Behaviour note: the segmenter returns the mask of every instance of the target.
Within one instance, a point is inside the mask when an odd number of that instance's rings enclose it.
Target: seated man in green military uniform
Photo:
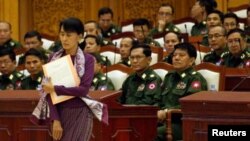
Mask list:
[[[212,49],[212,51],[205,55],[203,59],[203,62],[208,62],[219,65],[219,63],[221,59],[221,54],[225,51],[227,50],[226,43],[227,45],[226,36],[226,31],[224,27],[220,26],[214,26],[209,29],[208,34],[209,47],[213,48]]]
[[[244,30],[247,35],[247,46],[250,50],[250,5],[247,9],[247,19],[246,24],[244,28]]]
[[[110,66],[111,64],[110,60],[105,56],[100,55],[100,41],[98,37],[94,35],[87,35],[84,39],[85,45],[84,52],[90,53],[94,54],[93,53],[101,57],[100,65],[101,64],[103,66]]]
[[[102,37],[101,30],[97,22],[95,21],[87,21],[84,25],[84,31],[86,34],[87,35],[93,35],[98,36],[99,40],[100,38],[100,43],[101,47],[103,46],[110,45],[114,45],[111,41],[106,39]]]
[[[207,34],[207,28],[205,20],[206,20],[208,13],[209,13],[217,7],[217,2],[214,0],[197,0],[195,4],[192,7],[191,12],[191,16],[196,22],[194,26],[192,27],[191,32],[191,36],[198,36]]]
[[[0,48],[0,73],[1,71],[0,80],[0,90],[9,90],[20,89],[21,87],[21,80],[23,79],[24,75],[18,71],[16,69],[16,56],[13,50],[9,48]]]
[[[90,90],[102,90],[100,91],[109,90],[113,90],[115,89],[113,84],[111,80],[106,75],[101,72],[101,65],[100,63],[102,59],[101,56],[94,54],[91,55],[94,56],[95,60],[94,73],[94,77],[91,85]]]
[[[224,14],[220,11],[218,10],[214,10],[212,11],[209,13],[208,13],[206,21],[207,25],[207,29],[209,32],[210,28],[211,28],[215,26],[222,26],[223,18]],[[206,46],[204,47],[209,47],[209,43],[208,34],[205,34],[203,37],[202,42],[201,40],[201,45]]]
[[[228,67],[238,68],[242,68],[247,67],[245,68],[250,68],[250,52],[246,45],[246,36],[243,30],[239,29],[236,28],[229,31],[229,32],[227,35],[227,41],[228,51],[222,53],[221,58],[220,65],[222,65]]]
[[[157,20],[157,26],[150,31],[149,35],[151,36],[155,35],[159,33],[166,32],[180,32],[180,29],[176,27],[173,23],[173,19],[174,9],[172,5],[168,4],[162,4],[159,9],[158,11],[157,18],[158,22]]]
[[[128,77],[124,82],[122,86],[122,94],[119,100],[121,104],[126,104],[147,105],[158,105],[160,99],[161,87],[160,89],[161,82],[162,82],[160,77],[153,70],[149,68],[149,65],[151,61],[151,52],[152,54],[150,47],[147,45],[140,45],[140,44],[132,47],[130,51],[130,56],[131,66],[135,72],[128,76]]]
[[[167,63],[172,64],[172,57],[174,49],[174,47],[175,45],[180,43],[181,41],[181,36],[179,32],[175,32],[172,31],[168,32],[167,32],[164,37],[164,50],[166,54],[166,57],[165,55],[163,61]]]
[[[102,8],[98,11],[99,25],[99,26],[101,30],[102,35],[104,38],[109,39],[111,35],[118,33],[122,32],[121,31],[121,29],[117,26],[113,24],[113,11],[108,7],[104,7]]]
[[[45,59],[45,63],[46,62],[51,52],[46,50],[42,47],[43,43],[42,41],[42,37],[40,33],[36,31],[31,31],[27,32],[24,36],[24,47],[27,51],[28,50],[32,48],[36,49],[40,51],[44,57],[43,58]],[[24,56],[22,56],[19,58],[18,65],[24,64]]]
[[[159,122],[160,120],[157,130],[158,134],[156,139],[154,140],[159,141],[166,141],[166,126],[165,124],[166,114],[169,109],[179,109],[180,107],[179,98],[204,90],[207,90],[207,83],[205,79],[200,73],[195,71],[193,68],[194,63],[197,55],[195,47],[192,44],[188,43],[180,43],[175,46],[175,49],[173,55],[173,60],[172,58],[173,63],[174,71],[170,72],[165,76],[162,87],[161,100],[160,104],[159,105],[161,109],[161,110],[158,111],[157,115]],[[182,139],[182,130],[181,123],[177,122],[178,123],[172,123],[173,131],[173,138],[174,140],[178,140]]]
[[[45,60],[44,56],[39,50],[32,48],[31,49],[27,51],[24,55],[24,61],[25,67],[29,73],[30,75],[25,78],[21,81],[21,88],[25,90],[33,90],[37,89],[38,85],[40,85],[42,80],[43,75],[43,71],[42,66],[45,62]]]
[[[235,29],[240,27],[239,24],[239,17],[234,13],[231,12],[224,14],[223,25],[226,30],[226,31],[228,34],[230,30]]]
[[[121,60],[117,63],[122,64],[123,64],[129,67],[131,66],[131,63],[129,59],[130,51],[130,50],[132,47],[134,42],[133,38],[129,37],[125,37],[121,39],[120,48],[120,50]]]
[[[135,40],[136,40],[141,44],[146,44],[150,46],[155,46],[160,47],[160,44],[156,41],[155,41],[150,37],[149,36],[149,31],[151,27],[149,21],[146,19],[142,18],[140,19],[136,19],[138,20],[134,21],[133,26],[133,30],[135,38]]]
[[[5,21],[0,21],[0,34],[1,32],[0,37],[0,48],[4,48],[3,47],[12,49],[13,51],[13,49],[21,47],[21,44],[17,41],[13,40],[11,37],[12,30],[11,29],[11,24]]]

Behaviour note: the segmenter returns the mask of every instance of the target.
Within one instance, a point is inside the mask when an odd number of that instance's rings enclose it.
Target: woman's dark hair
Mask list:
[[[175,46],[174,53],[176,49],[186,50],[188,54],[190,57],[194,57],[196,60],[197,54],[196,49],[191,43],[185,42],[184,43],[180,43],[176,45]]]
[[[84,33],[84,28],[83,24],[80,19],[73,17],[69,17],[71,18],[64,19],[64,20],[60,22],[60,30],[63,26],[64,31],[69,32],[76,32],[78,35],[81,34],[83,35]]]

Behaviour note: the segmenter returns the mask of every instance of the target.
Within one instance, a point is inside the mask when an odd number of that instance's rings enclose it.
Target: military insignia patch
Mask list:
[[[11,74],[9,77],[10,80],[12,80],[14,76]]]
[[[186,83],[182,82],[179,82],[176,87],[178,89],[185,89],[186,87]]]
[[[12,46],[16,45],[15,44],[15,43],[11,41],[10,44]]]
[[[194,81],[193,83],[192,81],[191,87],[194,89],[198,89],[202,86],[201,85],[200,81]]]
[[[246,61],[245,65],[246,67],[250,67],[250,60]]]
[[[40,84],[42,79],[41,76],[40,78],[39,76],[37,80]]]
[[[101,80],[106,80],[106,77],[101,77]]]
[[[96,90],[95,89],[94,85],[93,87],[92,85],[89,90],[92,91]]]
[[[107,90],[107,86],[100,86],[99,89],[100,90],[102,91]]]
[[[154,83],[152,83],[148,85],[148,87],[151,91],[152,90],[156,88],[156,84]]]
[[[138,87],[137,91],[143,91],[145,87],[145,86],[146,85],[142,84]]]
[[[96,83],[97,82],[97,78],[94,78],[93,81],[93,83]]]
[[[186,73],[182,73],[181,76],[183,79],[186,75]]]

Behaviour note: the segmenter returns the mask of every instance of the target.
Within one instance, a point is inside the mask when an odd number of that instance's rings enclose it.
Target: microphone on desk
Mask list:
[[[187,25],[185,24],[184,24],[185,30],[188,35]]]
[[[116,63],[116,58],[117,46],[117,42],[115,42],[115,46],[114,55],[114,61],[113,59],[115,65]]]
[[[241,81],[234,86],[231,90],[232,91],[236,90],[239,86],[240,87],[243,82],[246,81],[247,78],[250,77],[250,72],[249,72],[247,67],[244,68],[246,72],[247,72],[247,75],[243,77],[242,77]],[[237,39],[237,41],[239,44],[240,50],[243,51],[242,48],[241,44],[240,39]],[[244,67],[244,63],[243,66]]]
[[[200,45],[201,43],[198,41],[197,40],[198,50],[200,60],[201,64],[203,62],[201,54],[201,50]]]
[[[106,60],[105,64],[105,68],[106,74],[105,73],[106,81],[107,83],[108,81],[108,73],[107,75],[108,71],[107,73],[108,69],[107,66],[108,68],[107,60],[108,62],[108,58],[109,57],[105,56]]]

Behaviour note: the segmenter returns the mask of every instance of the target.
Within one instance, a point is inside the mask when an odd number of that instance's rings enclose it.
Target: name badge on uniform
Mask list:
[[[138,87],[137,91],[143,91],[145,87],[145,86],[146,85],[142,84]]]
[[[179,82],[176,87],[178,89],[185,89],[186,87],[186,83],[182,82]]]

